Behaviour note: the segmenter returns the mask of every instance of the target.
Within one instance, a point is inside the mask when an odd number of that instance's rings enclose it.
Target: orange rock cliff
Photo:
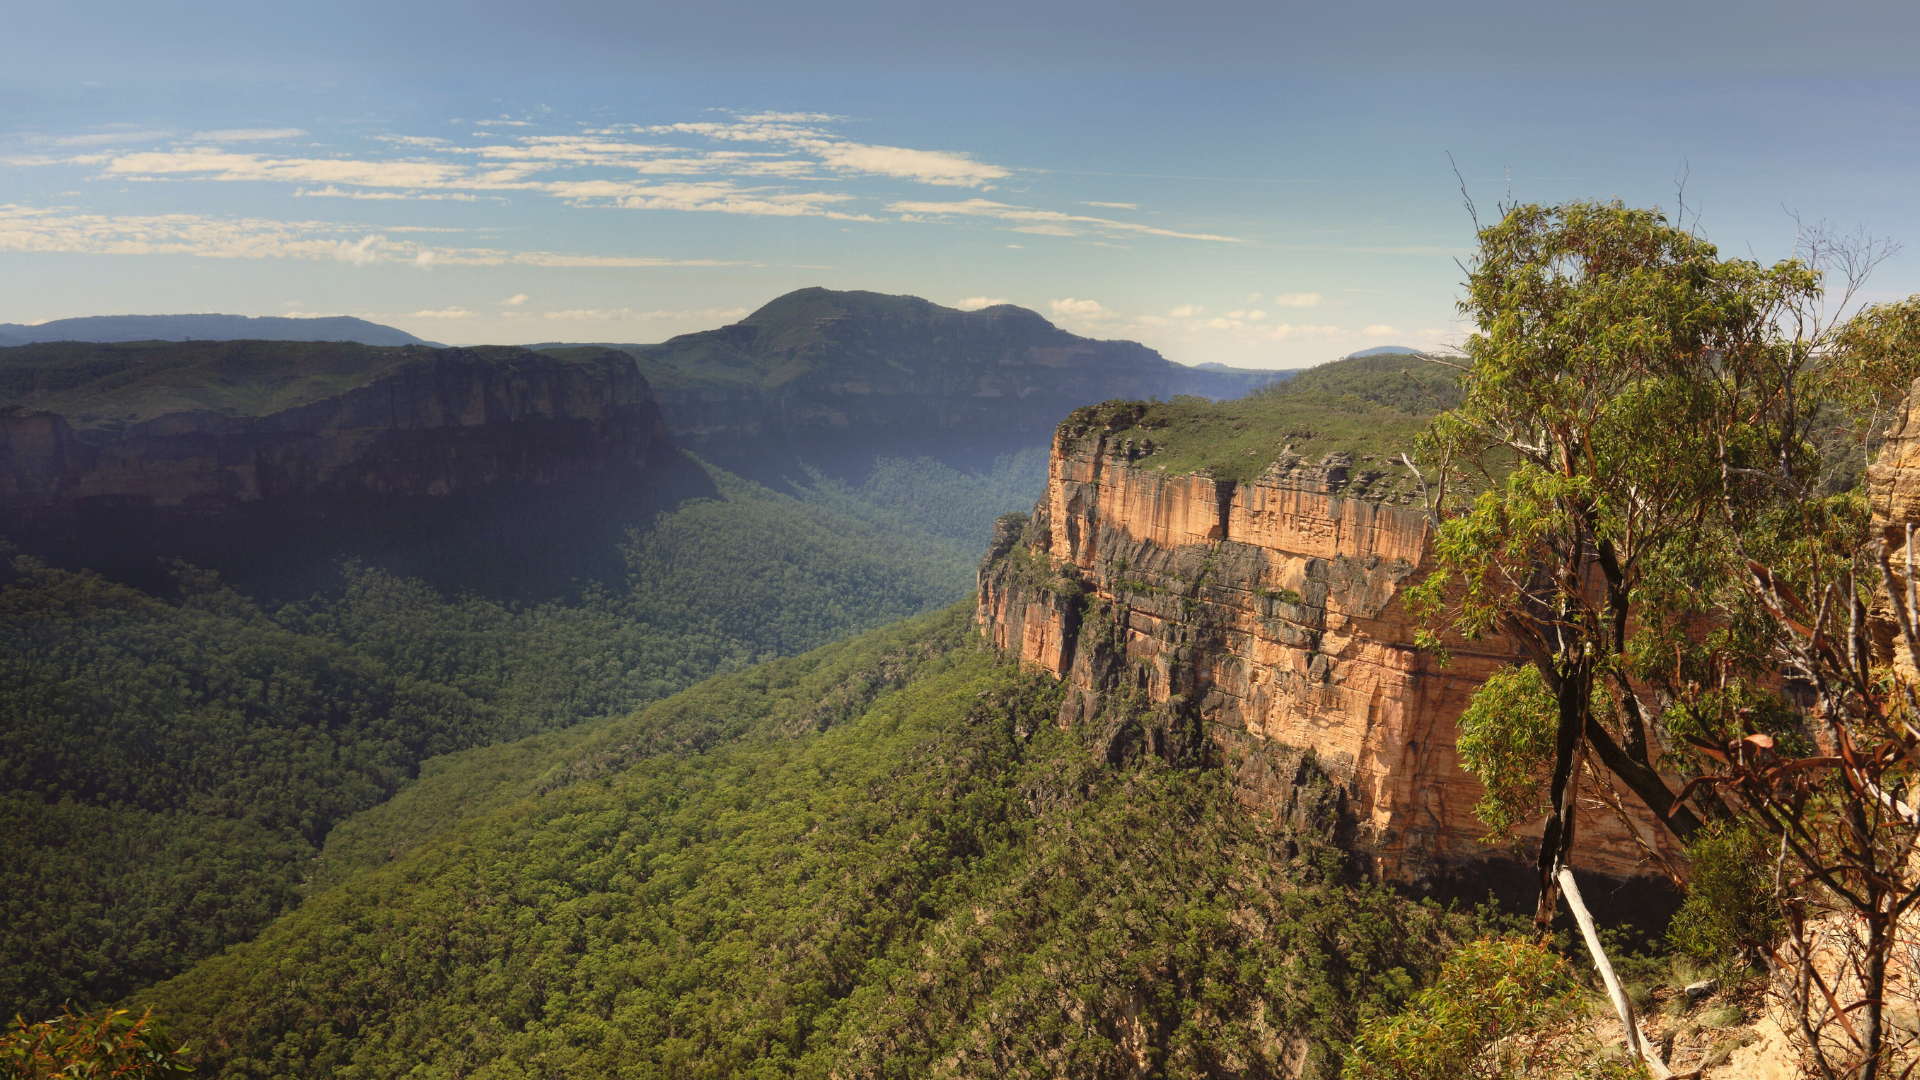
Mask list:
[[[1173,759],[1215,754],[1233,769],[1238,800],[1251,811],[1329,828],[1381,878],[1423,886],[1472,877],[1491,866],[1502,874],[1528,875],[1532,853],[1490,846],[1472,809],[1483,792],[1455,757],[1456,723],[1479,682],[1520,656],[1505,640],[1451,641],[1449,664],[1414,646],[1417,623],[1405,608],[1405,591],[1433,569],[1431,524],[1422,509],[1348,496],[1351,461],[1335,453],[1317,465],[1276,463],[1249,484],[1161,472],[1136,459],[1132,446],[1068,422],[1054,434],[1048,490],[1031,517],[1002,518],[979,576],[979,623],[991,641],[1071,682],[1059,724],[1082,727],[1111,761],[1146,752]],[[1678,848],[1635,798],[1622,795],[1634,836],[1617,813],[1592,799],[1582,815],[1579,868],[1620,879],[1656,874],[1646,844],[1671,857]]]

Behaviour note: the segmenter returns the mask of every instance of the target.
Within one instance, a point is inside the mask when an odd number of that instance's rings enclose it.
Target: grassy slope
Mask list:
[[[1180,475],[1206,470],[1219,479],[1249,482],[1271,463],[1291,453],[1303,464],[1316,464],[1333,450],[1353,454],[1353,471],[1383,474],[1363,495],[1371,499],[1395,498],[1418,490],[1418,478],[1400,460],[1402,453],[1415,457],[1416,440],[1436,413],[1460,401],[1451,370],[1408,355],[1346,359],[1303,371],[1278,385],[1235,400],[1212,402],[1189,397],[1170,402],[1111,402],[1077,411],[1067,423],[1081,430],[1103,430],[1113,439],[1153,444],[1140,465]]]
[[[1412,987],[1462,921],[1329,876],[1325,853],[1238,811],[1217,771],[1112,770],[1049,722],[1059,689],[980,645],[966,605],[712,681],[630,717],[582,727],[525,752],[505,796],[389,866],[348,878],[245,944],[142,996],[228,1076],[1110,1076],[1133,1072],[1276,1074],[1296,1038],[1313,1048],[1309,1075],[1329,1075],[1361,1006],[1386,1007]]]

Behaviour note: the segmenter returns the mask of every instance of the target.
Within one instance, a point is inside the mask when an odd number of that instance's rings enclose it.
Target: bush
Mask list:
[[[1668,939],[1674,948],[1700,961],[1718,966],[1740,964],[1775,941],[1784,928],[1781,911],[1773,896],[1771,844],[1765,835],[1744,824],[1714,822],[1687,847],[1694,875],[1686,900],[1668,928]]]
[[[135,1018],[126,1010],[114,1010],[93,1014],[76,1014],[69,1009],[59,1018],[31,1024],[16,1016],[16,1029],[0,1036],[0,1080],[110,1077],[119,1080],[192,1076],[195,1071],[185,1060],[185,1052],[160,1035],[152,1026],[151,1009]]]
[[[1543,944],[1516,938],[1481,939],[1467,945],[1446,962],[1435,984],[1419,992],[1401,1014],[1366,1022],[1357,1038],[1343,1074],[1346,1080],[1457,1080],[1464,1077],[1507,1077],[1561,1065],[1562,1049],[1551,1030],[1580,1012],[1582,998],[1568,963]]]

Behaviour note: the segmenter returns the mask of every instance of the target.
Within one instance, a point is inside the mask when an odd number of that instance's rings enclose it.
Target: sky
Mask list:
[[[964,309],[1015,302],[1089,337],[1137,339],[1179,362],[1300,368],[1376,345],[1444,346],[1465,332],[1455,307],[1476,231],[1503,203],[1607,199],[1663,208],[1731,253],[1774,262],[1816,226],[1912,245],[1920,242],[1920,5],[1739,3],[885,3],[340,2],[74,1],[15,10],[0,71],[0,323],[107,314],[357,315],[445,343],[649,342],[734,321],[783,292],[812,285],[908,294]],[[1881,265],[1862,299],[1887,301],[1920,292],[1920,246]]]

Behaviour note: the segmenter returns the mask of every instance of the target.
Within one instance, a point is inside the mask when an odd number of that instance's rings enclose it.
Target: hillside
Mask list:
[[[900,438],[936,432],[948,441],[1029,440],[1037,443],[1065,411],[1116,395],[1169,398],[1182,394],[1237,398],[1281,373],[1184,367],[1135,342],[1090,340],[1059,329],[1036,313],[1010,304],[963,312],[914,297],[810,288],[780,296],[734,325],[677,337],[659,345],[618,345],[638,358],[676,438],[695,447],[750,435],[823,440],[855,430],[870,438]]]
[[[37,324],[0,324],[0,346],[54,341],[99,342],[253,340],[354,342],[379,346],[435,345],[399,329],[348,316],[297,318],[271,316],[253,317],[217,314],[94,316],[53,320]]]
[[[473,759],[503,796],[450,823],[392,864],[347,878],[248,943],[142,995],[225,1076],[449,1075],[808,1076],[1041,1076],[1334,1074],[1361,1009],[1391,1008],[1474,923],[1345,880],[1312,815],[1277,826],[1234,810],[1222,772],[1098,764],[1078,737],[1053,727],[1057,688],[980,644],[965,606],[720,679],[639,712],[531,745],[514,760]]]

